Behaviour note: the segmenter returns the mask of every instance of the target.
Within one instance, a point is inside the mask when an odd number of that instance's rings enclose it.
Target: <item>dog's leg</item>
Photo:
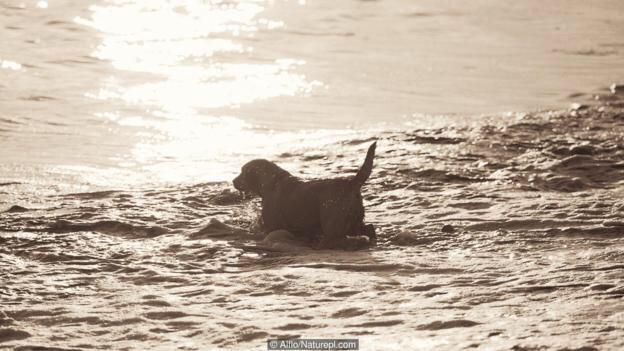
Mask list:
[[[341,230],[329,229],[324,229],[323,234],[320,239],[319,243],[314,247],[317,249],[341,249],[343,245],[344,237],[341,233]]]
[[[316,246],[317,249],[340,249],[346,237],[346,232],[348,229],[348,219],[344,216],[349,214],[340,210],[340,206],[332,205],[327,205],[322,207],[320,212],[322,233],[319,243]]]

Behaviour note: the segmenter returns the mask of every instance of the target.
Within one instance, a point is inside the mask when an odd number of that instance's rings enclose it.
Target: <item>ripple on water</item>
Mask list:
[[[379,246],[352,252],[275,247],[290,237],[276,234],[267,239],[257,233],[257,200],[243,199],[225,183],[201,184],[135,191],[115,190],[41,198],[36,204],[1,204],[7,210],[0,215],[0,271],[12,284],[1,287],[0,340],[11,347],[44,344],[62,347],[81,344],[104,345],[174,345],[182,339],[216,347],[258,347],[267,337],[310,335],[358,335],[363,346],[384,335],[430,338],[431,333],[442,334],[453,346],[477,339],[482,347],[512,348],[530,334],[535,345],[557,345],[558,349],[586,343],[587,338],[600,338],[607,345],[619,345],[617,316],[624,293],[621,285],[623,236],[621,194],[624,149],[611,143],[624,137],[615,107],[599,111],[594,107],[574,112],[528,115],[515,125],[468,129],[390,133],[381,140],[374,173],[364,190],[368,221],[378,226]],[[358,160],[310,159],[306,164],[318,174],[344,175],[344,169],[354,169]],[[367,145],[358,141],[342,143],[345,155],[361,153]],[[51,330],[59,337],[51,344],[47,337]],[[293,155],[304,155],[306,151],[292,150]],[[543,311],[548,310],[549,320],[544,321]],[[421,138],[435,134],[435,141]]]

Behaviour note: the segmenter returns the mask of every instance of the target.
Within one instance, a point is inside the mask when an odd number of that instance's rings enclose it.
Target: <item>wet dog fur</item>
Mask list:
[[[376,240],[375,228],[364,223],[364,208],[361,193],[361,188],[372,172],[376,141],[369,147],[364,163],[355,176],[320,180],[304,181],[292,175],[272,162],[264,159],[252,160],[243,166],[240,174],[232,182],[236,189],[245,193],[260,196],[262,200],[262,220],[265,231],[286,230],[311,241],[317,249],[346,249],[361,245],[361,241],[350,238],[358,236],[367,236],[369,244],[374,244]]]

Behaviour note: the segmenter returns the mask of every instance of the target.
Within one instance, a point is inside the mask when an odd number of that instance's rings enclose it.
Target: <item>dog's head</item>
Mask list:
[[[247,163],[242,167],[241,172],[233,181],[233,184],[236,189],[244,193],[253,195],[262,196],[270,192],[280,178],[281,178],[290,174],[273,163],[267,160],[261,159],[257,159]]]

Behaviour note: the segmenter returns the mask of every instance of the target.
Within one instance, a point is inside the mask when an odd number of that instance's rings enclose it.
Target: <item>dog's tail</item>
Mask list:
[[[372,171],[374,154],[375,154],[376,145],[376,141],[370,145],[364,163],[355,176],[352,180],[353,184],[357,186],[357,187],[361,187],[366,181],[369,177]]]

